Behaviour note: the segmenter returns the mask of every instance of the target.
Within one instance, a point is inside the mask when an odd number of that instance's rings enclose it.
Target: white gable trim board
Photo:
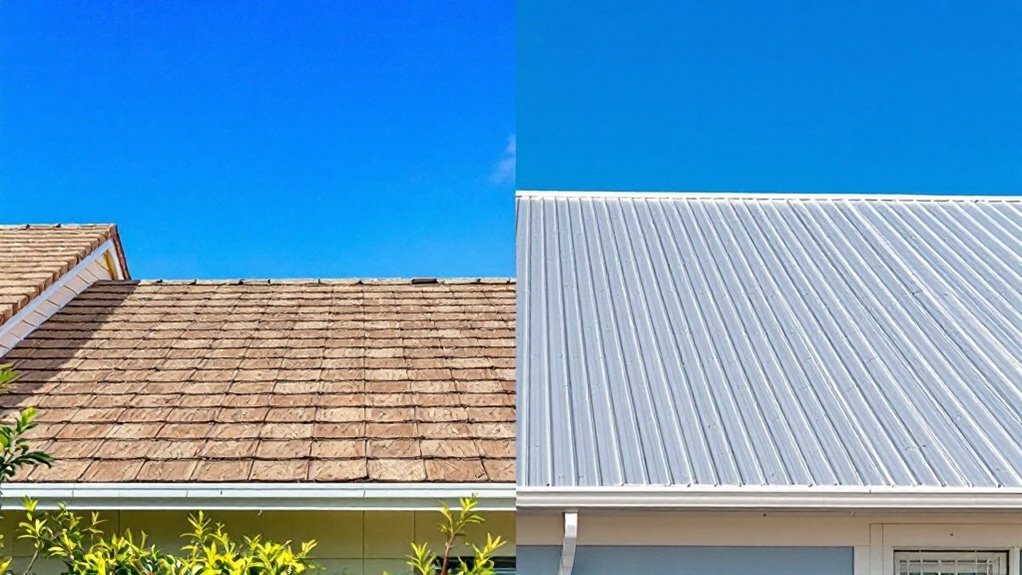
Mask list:
[[[124,279],[114,240],[107,240],[95,250],[52,284],[0,327],[0,358],[41,325],[65,305],[97,281]]]

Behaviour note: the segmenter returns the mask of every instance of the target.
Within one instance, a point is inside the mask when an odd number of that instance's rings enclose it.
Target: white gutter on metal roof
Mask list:
[[[558,575],[570,575],[572,574],[576,548],[578,524],[578,513],[574,511],[564,513],[564,530],[561,557],[558,571]]]
[[[86,510],[293,510],[406,511],[439,509],[441,500],[456,508],[460,497],[479,496],[479,509],[485,511],[513,511],[515,507],[515,488],[513,484],[486,484],[464,483],[453,484],[419,483],[368,484],[226,483],[6,483],[0,490],[0,504],[5,508],[18,507],[26,496],[38,501],[40,508],[51,509],[64,502],[69,509]]]
[[[1022,488],[863,487],[799,486],[714,487],[710,486],[620,486],[614,487],[517,488],[517,508],[552,509],[706,509],[722,510],[770,508],[774,509],[829,510],[859,509],[972,510],[1022,510]]]

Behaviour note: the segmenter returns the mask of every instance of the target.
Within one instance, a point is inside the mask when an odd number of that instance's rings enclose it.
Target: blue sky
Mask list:
[[[521,188],[1022,194],[1022,2],[727,2],[486,0],[378,2],[62,3],[59,7],[7,2],[0,9],[0,222],[117,221],[135,277],[203,277],[504,276],[513,274],[513,188]]]
[[[519,0],[517,7],[519,188],[611,189],[970,194],[1022,193],[1022,1],[976,2],[883,1],[768,2],[578,1]]]
[[[514,3],[506,0],[408,2],[140,2],[4,3],[0,8],[0,222],[118,222],[134,277],[152,278],[435,276],[513,275]]]

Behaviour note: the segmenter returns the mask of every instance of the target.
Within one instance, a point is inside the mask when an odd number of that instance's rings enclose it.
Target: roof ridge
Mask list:
[[[79,229],[86,228],[90,229],[107,228],[113,228],[117,225],[113,223],[22,223],[18,224],[0,224],[0,229],[14,229],[18,230],[33,229],[43,229],[47,230],[62,229]]]
[[[426,278],[411,277],[407,278],[243,278],[221,279],[152,279],[130,280],[108,280],[104,283],[134,283],[144,285],[306,285],[311,284],[334,285],[429,285],[433,284],[448,285],[472,285],[476,284],[495,285],[507,285],[515,283],[515,278],[509,277],[447,278]],[[431,281],[422,281],[427,279]]]
[[[1022,195],[907,194],[879,193],[823,193],[801,192],[695,191],[562,190],[518,190],[515,196],[519,198],[571,198],[616,199],[664,199],[687,200],[747,200],[770,201],[812,201],[827,202],[850,201],[930,202],[1022,202]]]

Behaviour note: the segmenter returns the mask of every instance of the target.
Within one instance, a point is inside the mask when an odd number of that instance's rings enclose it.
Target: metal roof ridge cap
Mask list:
[[[855,193],[779,192],[717,191],[671,191],[585,190],[516,190],[516,198],[541,199],[545,198],[636,199],[656,199],[757,200],[844,201],[857,200],[861,201],[922,202],[1022,202],[1022,195],[1013,194],[997,195],[874,193],[869,192]]]

